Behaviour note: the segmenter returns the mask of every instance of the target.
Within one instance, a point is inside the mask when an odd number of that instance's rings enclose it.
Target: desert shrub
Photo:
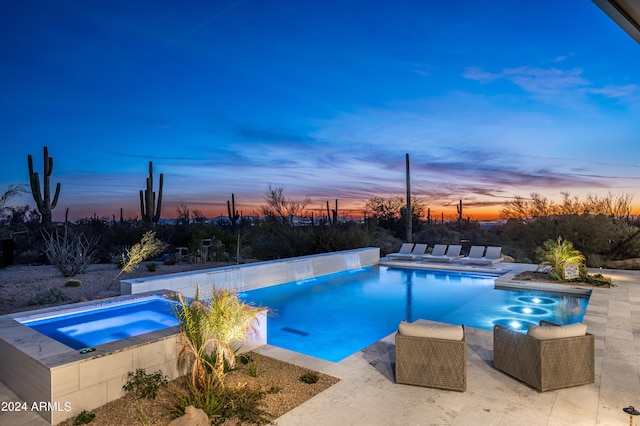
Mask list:
[[[82,286],[82,282],[78,279],[72,279],[65,282],[64,287],[80,287]]]
[[[523,259],[536,259],[536,249],[549,239],[555,239],[559,234],[571,240],[575,249],[579,251],[585,256],[587,265],[591,267],[598,267],[604,261],[640,257],[640,231],[637,227],[617,219],[602,215],[562,215],[550,217],[540,217],[525,222],[520,220],[510,219],[504,224],[495,228],[498,245],[503,245],[503,251],[518,260]]]
[[[249,375],[252,377],[259,377],[259,365],[260,357],[259,353],[254,354],[254,358],[248,353],[244,353],[236,356],[236,358],[240,363],[245,365],[249,365]]]
[[[316,383],[319,379],[319,375],[314,372],[310,371],[308,371],[299,378],[303,383],[312,384]]]
[[[59,303],[68,301],[69,297],[60,288],[56,287],[52,287],[48,289],[40,291],[31,299],[28,302],[29,305],[43,305]]]
[[[45,234],[45,243],[44,252],[49,262],[57,267],[58,270],[66,277],[70,277],[80,273],[85,272],[90,265],[96,263],[96,249],[99,239],[97,238],[88,238],[82,233],[75,233],[71,236],[66,225],[64,231],[61,235],[57,230],[50,234]]]
[[[130,392],[137,398],[156,399],[159,388],[168,384],[168,377],[158,370],[148,375],[144,369],[140,368],[135,371],[135,373],[129,371],[127,375],[128,379],[123,388],[126,392]]]
[[[157,267],[157,264],[154,262],[147,262],[146,265],[146,267],[149,272],[153,272],[156,271]]]
[[[94,419],[97,416],[93,413],[89,412],[85,410],[83,410],[75,417],[73,422],[73,426],[78,426],[91,423]]]
[[[41,251],[33,249],[29,249],[25,250],[15,252],[14,263],[17,264],[34,264],[41,263],[43,260]]]
[[[266,391],[258,389],[254,389],[243,386],[235,388],[221,388],[212,385],[203,389],[198,389],[187,383],[186,389],[178,393],[172,407],[172,412],[178,416],[184,415],[186,407],[191,406],[201,409],[207,414],[214,424],[220,424],[229,419],[235,419],[234,424],[268,424],[272,421],[263,408],[262,400],[269,394],[277,393],[281,389],[273,388]]]
[[[272,388],[266,391],[257,389],[249,389],[245,387],[226,389],[223,393],[225,403],[221,414],[223,419],[235,419],[238,424],[271,424],[271,419],[267,416],[267,412],[263,409],[261,401],[269,394],[274,394],[281,390],[277,388]]]
[[[582,280],[596,287],[610,287],[614,286],[612,283],[611,278],[598,273],[599,274],[586,274],[581,277]]]
[[[143,236],[140,242],[136,243],[129,249],[125,249],[120,261],[122,265],[121,270],[114,278],[109,285],[108,290],[123,273],[135,271],[140,263],[164,251],[167,246],[167,244],[156,238],[154,231],[148,231]]]
[[[370,232],[370,245],[374,247],[380,247],[380,256],[385,256],[389,253],[397,252],[397,250],[401,245],[402,241],[393,237],[389,231],[383,228],[376,228],[374,231]]]
[[[223,396],[223,389],[212,386],[203,389],[199,389],[187,383],[187,389],[177,394],[175,401],[172,407],[172,411],[175,415],[180,416],[184,415],[186,407],[191,406],[203,410],[209,417],[212,420],[219,418],[225,405],[225,400]]]

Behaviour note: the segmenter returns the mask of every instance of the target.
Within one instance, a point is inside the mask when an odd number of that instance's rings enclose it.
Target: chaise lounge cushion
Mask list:
[[[581,323],[572,324],[561,326],[529,326],[527,334],[539,340],[548,340],[582,336],[586,335],[587,326]]]
[[[399,324],[398,331],[401,335],[406,336],[432,338],[447,340],[462,341],[464,334],[463,326],[440,323],[432,323],[428,324],[415,322],[413,324],[403,321]]]

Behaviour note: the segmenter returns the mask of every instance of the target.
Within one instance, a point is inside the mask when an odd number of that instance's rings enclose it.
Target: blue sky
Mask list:
[[[503,201],[536,192],[558,200],[562,191],[577,195],[635,194],[640,179],[640,46],[589,0],[509,2],[498,0],[445,2],[415,1],[127,1],[35,1],[5,2],[0,8],[1,63],[0,192],[11,184],[28,183],[27,154],[33,154],[36,171],[41,171],[43,145],[54,159],[52,182],[63,185],[53,220],[62,220],[67,207],[71,217],[111,216],[124,209],[125,217],[139,216],[139,190],[144,188],[149,160],[154,162],[155,175],[165,174],[163,217],[172,217],[181,202],[210,216],[226,213],[226,201],[235,193],[236,207],[248,215],[261,203],[269,184],[283,187],[289,199],[311,198],[311,208],[339,198],[341,206],[361,211],[370,197],[405,195],[405,152],[411,155],[412,192],[437,214],[455,215],[453,205],[462,199],[471,217],[483,217],[501,209]],[[14,203],[33,203],[29,193]]]

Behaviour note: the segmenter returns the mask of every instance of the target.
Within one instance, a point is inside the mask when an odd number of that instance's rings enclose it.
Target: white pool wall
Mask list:
[[[238,291],[244,291],[294,281],[300,278],[309,278],[308,273],[311,268],[314,277],[343,271],[353,267],[354,260],[358,260],[360,266],[366,266],[378,264],[380,259],[380,249],[376,247],[350,250],[270,261],[236,265],[228,267],[207,269],[203,270],[126,280],[121,280],[121,294],[134,294],[164,289],[182,293],[186,297],[194,297],[198,286],[202,295],[206,296],[215,288],[223,287]]]

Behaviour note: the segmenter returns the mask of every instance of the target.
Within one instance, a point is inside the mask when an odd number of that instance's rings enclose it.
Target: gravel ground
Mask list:
[[[32,305],[28,302],[39,293],[53,287],[61,289],[69,298],[67,303],[71,303],[105,297],[105,293],[119,292],[119,279],[124,279],[224,266],[230,264],[209,262],[204,264],[179,263],[174,265],[159,264],[154,272],[148,271],[144,264],[135,271],[117,276],[120,271],[115,265],[93,265],[84,273],[67,279],[53,266],[46,265],[34,266],[15,265],[0,269],[0,315],[62,304]],[[299,378],[309,370],[267,357],[254,355],[252,359],[257,360],[257,378],[250,372],[250,365],[238,364],[238,368],[224,376],[227,386],[262,390],[267,393],[260,406],[265,412],[266,424],[336,383],[339,379],[318,373],[320,379],[314,384],[303,383]],[[91,425],[119,426],[140,424],[157,425],[167,425],[174,417],[170,408],[175,400],[176,393],[184,390],[184,381],[180,378],[163,387],[156,400],[144,399],[137,400],[127,396],[92,411],[96,416]],[[65,283],[71,279],[78,279],[83,284],[79,287],[66,287]],[[251,424],[232,419],[223,424],[227,425]],[[68,426],[73,425],[73,418],[61,425]]]
[[[39,293],[53,287],[62,289],[69,299],[66,303],[70,303],[89,300],[101,297],[105,293],[119,293],[119,280],[140,277],[224,266],[233,263],[211,262],[194,264],[184,263],[178,263],[171,265],[157,264],[155,272],[149,271],[144,263],[131,273],[124,273],[119,276],[117,275],[122,271],[112,264],[101,264],[91,265],[86,272],[69,278],[64,277],[54,266],[48,265],[31,266],[27,265],[14,265],[4,268],[0,268],[0,315],[62,304],[62,303],[35,305],[30,305],[29,301]],[[72,279],[81,281],[82,285],[78,287],[65,287],[65,283]]]
[[[339,379],[318,373],[319,380],[312,384],[303,383],[299,378],[310,370],[267,357],[250,354],[257,363],[257,374],[251,375],[251,364],[238,364],[237,369],[226,374],[225,379],[226,388],[258,390],[267,393],[257,406],[263,411],[262,420],[258,424],[273,424],[272,421],[336,383]],[[90,426],[117,426],[143,424],[151,426],[164,426],[176,417],[171,410],[177,394],[186,390],[184,379],[180,378],[170,382],[167,387],[162,387],[156,399],[136,399],[132,396],[126,396],[92,411],[96,416]],[[224,423],[214,422],[227,426],[256,424],[255,422],[243,422],[236,419],[227,419]],[[73,426],[73,418],[60,424],[60,426]]]

